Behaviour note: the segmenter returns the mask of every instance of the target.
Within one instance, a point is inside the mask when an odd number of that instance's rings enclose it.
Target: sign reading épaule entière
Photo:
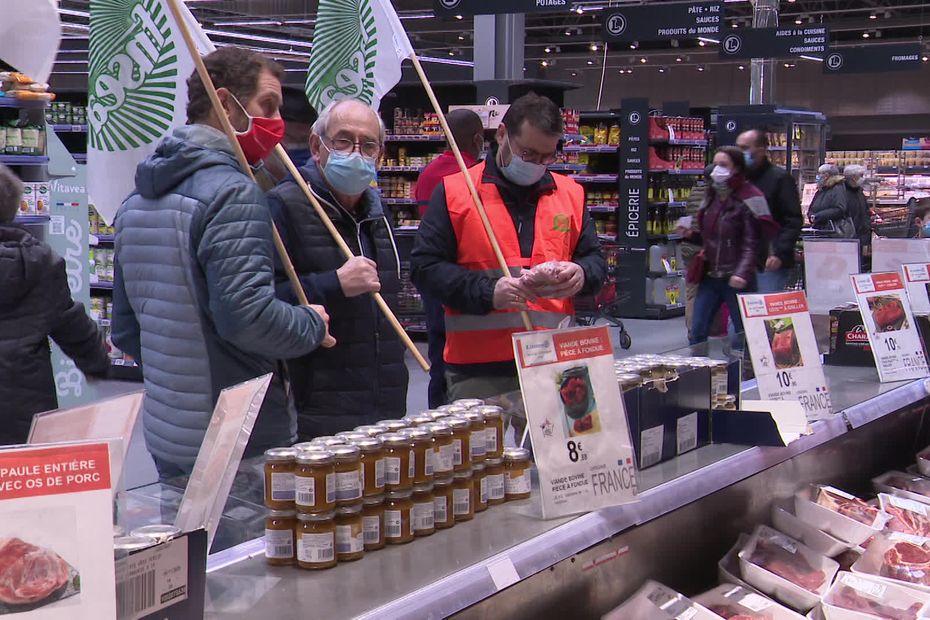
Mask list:
[[[689,2],[687,3],[663,3],[657,6],[634,6],[610,9],[606,10],[602,19],[603,34],[606,41],[629,41],[668,40],[718,36],[721,31],[724,11],[722,2]]]
[[[645,217],[648,213],[647,194],[648,186],[649,138],[648,99],[636,98],[621,101],[622,111],[621,125],[620,198],[618,237],[618,243],[644,247],[649,244],[646,236]]]
[[[904,44],[887,44],[865,47],[861,46],[846,48],[831,48],[824,59],[823,72],[832,74],[841,73],[859,73],[897,71],[912,71],[919,70],[921,63],[921,47],[919,43],[906,43]]]
[[[727,34],[721,39],[719,47],[719,56],[724,59],[785,58],[806,56],[822,58],[826,55],[829,42],[829,28],[825,26],[799,26],[795,27],[750,29]]]
[[[438,16],[445,15],[475,15],[544,12],[551,12],[570,11],[572,4],[567,0],[433,0],[434,13]]]

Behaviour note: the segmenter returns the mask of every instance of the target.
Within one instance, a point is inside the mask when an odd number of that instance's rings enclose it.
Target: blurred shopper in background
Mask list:
[[[421,289],[420,294],[423,302],[428,336],[428,354],[431,368],[428,392],[428,406],[433,408],[446,403],[445,365],[443,358],[445,338],[444,311],[440,302]],[[484,128],[481,119],[475,112],[465,109],[459,109],[448,112],[447,122],[466,166],[470,167],[476,164],[484,145]],[[426,213],[431,196],[444,177],[459,172],[459,167],[451,150],[446,150],[429,164],[420,174],[416,183],[415,194],[421,217]]]
[[[405,415],[408,380],[404,345],[369,293],[380,291],[390,307],[396,311],[400,282],[400,264],[390,225],[382,207],[379,192],[372,186],[384,143],[385,130],[378,113],[362,101],[347,99],[327,106],[314,124],[309,143],[311,157],[300,171],[355,257],[347,260],[295,180],[288,178],[268,194],[270,207],[310,303],[324,304],[330,315],[330,330],[337,342],[334,348],[321,349],[288,362],[298,413],[298,436],[302,441]],[[282,267],[278,264],[277,282],[279,297],[296,304],[296,296]]]
[[[834,238],[857,238],[856,227],[848,209],[847,200],[847,191],[844,177],[835,165],[827,163],[820,166],[817,173],[816,180],[818,188],[811,202],[808,212],[808,218],[813,227]]]
[[[737,139],[737,145],[742,151],[746,166],[745,178],[758,188],[765,198],[772,218],[781,227],[776,238],[758,245],[757,278],[757,288],[760,293],[777,292],[785,289],[795,260],[795,246],[800,236],[803,220],[797,183],[785,169],[772,163],[768,155],[769,140],[765,131],[755,129],[741,133]]]
[[[26,443],[34,414],[58,408],[58,404],[48,339],[52,338],[86,375],[97,377],[105,376],[109,366],[106,346],[102,335],[86,313],[83,305],[72,299],[64,261],[45,243],[14,223],[23,193],[23,184],[9,168],[0,163],[0,445]]]
[[[859,239],[861,248],[864,254],[868,254],[868,249],[871,245],[871,221],[868,201],[863,190],[863,184],[867,169],[861,165],[846,165],[843,171],[847,193],[847,208],[855,226],[855,236]]]
[[[930,198],[923,198],[918,200],[914,200],[914,204],[909,206],[911,210],[913,220],[914,232],[908,236],[919,238],[930,238]]]
[[[174,130],[136,170],[136,189],[117,212],[112,325],[114,345],[141,362],[146,392],[143,419],[146,443],[162,479],[191,472],[221,389],[270,373],[275,373],[249,440],[245,457],[256,456],[268,448],[292,444],[296,438],[296,415],[288,397],[281,359],[307,354],[320,346],[326,335],[327,316],[322,307],[297,307],[275,298],[272,221],[264,194],[242,170],[197,73],[188,78],[188,124]],[[238,47],[223,47],[203,58],[224,110],[249,163],[254,166],[267,157],[284,133],[279,114],[282,67],[259,54]]]

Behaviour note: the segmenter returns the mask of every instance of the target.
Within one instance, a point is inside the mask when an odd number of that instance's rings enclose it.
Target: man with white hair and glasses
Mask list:
[[[336,338],[336,345],[287,362],[298,411],[298,436],[302,441],[405,414],[408,374],[404,359],[404,346],[369,294],[379,290],[393,310],[397,308],[399,287],[399,259],[389,223],[373,183],[384,143],[385,128],[376,111],[362,101],[347,99],[327,106],[314,124],[309,142],[311,157],[300,171],[355,257],[347,261],[297,183],[290,177],[268,193],[270,207],[310,302],[325,305],[331,318],[330,333]],[[278,296],[296,304],[296,294],[279,264],[276,277]]]

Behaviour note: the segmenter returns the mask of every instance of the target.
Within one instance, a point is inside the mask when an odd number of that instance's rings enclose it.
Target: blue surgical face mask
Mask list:
[[[747,167],[752,167],[754,162],[752,155],[750,151],[743,151],[744,160],[746,164]]]
[[[930,220],[929,220],[925,223],[924,223],[921,229],[921,237],[926,238],[930,238]]]
[[[511,162],[505,166],[501,166],[501,172],[508,180],[517,185],[522,186],[530,186],[538,182],[545,174],[547,167],[542,164],[527,162],[515,153],[509,140],[509,136],[506,136],[508,147],[511,153]]]
[[[364,192],[376,178],[375,161],[364,158],[359,153],[354,152],[348,155],[332,151],[321,141],[321,143],[329,153],[327,161],[323,169],[323,174],[332,189],[339,193],[350,195],[356,195]]]
[[[818,185],[820,185],[825,181],[825,177],[822,175],[817,174],[819,175],[816,175],[815,180]]]

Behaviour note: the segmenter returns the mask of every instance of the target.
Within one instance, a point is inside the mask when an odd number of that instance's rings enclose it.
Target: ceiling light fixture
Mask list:
[[[878,17],[876,13],[872,13],[869,15],[869,19],[874,20],[876,20]]]
[[[925,55],[920,59],[924,62],[928,62],[928,58],[929,59],[927,55]]]
[[[698,42],[699,46],[703,47],[707,45],[706,44],[705,41],[701,40]]]
[[[664,67],[659,67],[658,71],[660,72],[658,73],[664,73],[666,72],[666,68]]]
[[[588,60],[586,61],[588,65],[593,65],[594,63],[594,61],[592,60]]]
[[[682,57],[678,56],[675,60],[680,63],[683,60]]]
[[[566,29],[564,34],[566,35],[564,36],[571,36],[572,33],[570,29]]]
[[[547,67],[549,66],[549,62],[546,60],[544,60],[540,63],[542,67]]]
[[[637,49],[638,45],[638,41],[635,41],[630,44],[630,49],[633,50]]]
[[[868,33],[867,31],[862,33],[862,38],[866,38],[866,39],[870,37],[869,31]]]
[[[738,65],[738,70],[742,71],[745,70],[745,66],[743,65]]]
[[[641,63],[643,64],[647,63],[647,58],[645,57],[641,57],[640,60]]]
[[[590,43],[590,50],[594,52],[598,51],[599,48],[597,44],[596,43],[592,43],[591,45]]]
[[[551,53],[551,48],[547,46],[547,47],[544,48],[545,53]]]
[[[801,17],[800,15],[795,18],[794,22],[796,25],[800,25],[803,23],[802,16]]]
[[[584,10],[582,6],[579,5],[576,9],[576,13],[579,14],[583,14]]]
[[[463,20],[464,19],[462,15],[455,15],[455,19],[459,20]]]
[[[699,65],[698,64],[697,69],[700,72],[702,72],[706,69],[705,68],[703,65]]]
[[[459,35],[458,38],[458,40],[463,41],[465,40],[465,36],[463,35]]]

